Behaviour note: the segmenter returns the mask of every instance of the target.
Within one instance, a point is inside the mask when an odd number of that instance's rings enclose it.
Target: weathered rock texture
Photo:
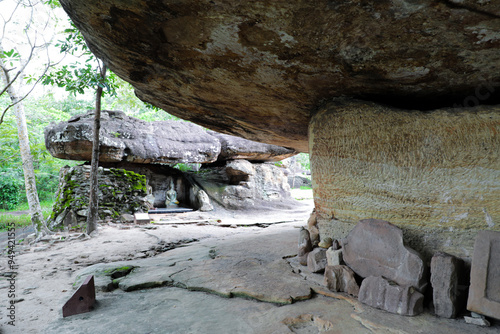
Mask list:
[[[358,297],[359,301],[368,305],[394,313],[402,315],[413,316],[417,315],[423,312],[423,302],[424,296],[412,287],[408,286],[400,286],[381,277],[371,276],[363,280],[360,288]]]
[[[201,127],[187,122],[167,121],[146,122],[129,116],[120,111],[101,111],[100,152],[99,160],[103,162],[118,162],[123,161],[137,163],[206,163],[216,161],[220,151],[220,142],[215,138],[207,134]],[[62,122],[46,128],[45,135],[46,147],[53,156],[61,159],[90,161],[92,154],[93,126],[94,112],[73,117],[67,122]]]
[[[257,142],[234,136],[219,133],[212,131],[208,131],[209,134],[217,138],[221,144],[221,151],[219,156],[219,160],[229,160],[240,159],[256,161],[279,161],[296,154],[295,150],[284,148],[284,147]]]
[[[312,245],[310,237],[309,232],[307,229],[303,228],[302,227],[299,233],[298,246],[298,254],[297,256],[300,264],[303,265],[307,265],[307,258],[308,254],[312,249]]]
[[[310,127],[311,164],[315,202],[321,234],[344,237],[358,220],[368,218],[388,220],[403,229],[409,245],[430,259],[433,253],[440,250],[460,256],[471,256],[475,231],[483,229],[500,230],[500,106],[483,106],[467,109],[443,109],[425,112],[398,109],[358,100],[338,99],[319,111],[313,118]]]
[[[199,193],[203,191],[196,183],[191,180],[187,174],[177,169],[165,165],[153,164],[141,164],[121,162],[113,163],[104,162],[99,165],[109,168],[119,168],[134,172],[145,176],[148,187],[148,199],[154,208],[166,208],[166,193],[170,188],[172,184],[176,193],[178,202],[180,206],[200,210],[204,206],[204,210],[210,208],[211,204],[204,201],[203,194]]]
[[[461,305],[458,304],[459,291],[458,287],[459,283],[459,277],[464,275],[463,261],[451,255],[441,252],[434,255],[431,261],[431,266],[430,270],[431,274],[431,282],[433,293],[433,302],[436,315],[441,317],[450,318],[455,318],[460,310]]]
[[[500,320],[500,232],[486,231],[482,231],[478,233],[475,243],[474,254],[472,262],[471,277],[471,284],[469,290],[469,296],[467,305],[467,309],[471,311],[495,318]]]
[[[324,283],[329,290],[336,292],[345,292],[353,296],[357,297],[359,293],[359,287],[355,279],[354,272],[348,267],[344,265],[338,265],[332,266],[328,265],[325,269],[324,278]]]
[[[101,130],[100,162],[128,162],[145,164],[208,163],[218,160],[243,159],[262,161],[277,161],[295,155],[296,151],[278,146],[255,142],[233,136],[217,134],[211,130],[210,134],[201,127],[191,123],[174,121],[161,121],[147,122],[131,117],[120,111],[105,111],[101,112]],[[74,116],[68,121],[48,126],[45,131],[45,143],[48,150],[53,156],[61,159],[90,161],[92,154],[93,126],[94,112],[83,115]]]
[[[136,212],[140,212],[147,211],[147,205],[145,197],[147,193],[145,176],[129,171],[121,169],[106,169],[100,167],[98,179],[99,189],[98,198],[99,204],[98,215],[100,219],[117,219],[124,213],[132,214]],[[89,201],[88,197],[90,184],[90,166],[77,166],[73,167],[64,167],[61,171],[60,183],[58,188],[56,200],[53,207],[53,211],[49,219],[49,228],[54,229],[67,227],[70,228],[82,228],[86,223],[88,205]]]
[[[314,273],[321,272],[324,270],[327,264],[326,254],[326,250],[318,247],[319,248],[315,248],[310,252],[308,253],[307,260],[307,266],[310,271]]]
[[[190,175],[207,193],[214,202],[227,209],[247,209],[245,210],[272,208],[283,207],[281,208],[293,207],[294,201],[290,194],[290,189],[283,168],[278,167],[271,163],[250,163],[244,160],[238,161],[229,161],[223,166],[210,166],[202,167],[199,172],[190,173]]]
[[[220,132],[231,133],[251,139],[307,151],[307,128],[311,112],[322,101],[340,95],[383,100],[410,105],[425,101],[431,104],[450,102],[459,97],[461,101],[476,91],[487,80],[491,89],[480,90],[480,97],[485,97],[500,86],[500,4],[496,1],[400,1],[368,2],[360,6],[358,1],[253,1],[235,2],[230,0],[210,1],[174,1],[62,0],[61,4],[83,34],[91,50],[116,73],[134,86],[139,97],[184,119],[188,119]]]
[[[403,235],[401,229],[385,221],[380,220],[368,219],[359,222],[343,242],[343,260],[354,272],[364,278],[370,276],[382,276],[402,286],[411,286],[420,291],[423,291],[427,284],[426,269],[425,265],[419,254],[412,249],[405,246],[403,242]]]

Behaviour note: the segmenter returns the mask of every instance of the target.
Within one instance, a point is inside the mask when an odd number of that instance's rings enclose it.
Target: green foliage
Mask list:
[[[12,209],[17,206],[20,200],[21,196],[20,188],[22,184],[19,179],[15,177],[15,173],[11,171],[7,170],[7,171],[0,172],[0,209]]]
[[[54,200],[55,192],[57,188],[60,168],[65,165],[74,165],[79,162],[66,161],[52,157],[46,149],[44,139],[44,129],[51,121],[67,121],[73,114],[72,106],[78,106],[77,111],[86,111],[86,104],[71,98],[66,102],[62,101],[56,102],[50,94],[39,99],[29,98],[25,100],[25,109],[27,120],[28,131],[30,134],[30,147],[33,159],[39,197],[40,201],[49,200]],[[5,118],[3,123],[0,127],[0,145],[2,149],[0,151],[0,183],[3,184],[14,178],[18,184],[19,194],[18,202],[22,203],[26,201],[26,196],[24,188],[24,181],[22,169],[22,163],[19,150],[19,143],[17,135],[17,127],[14,116],[9,113]],[[0,108],[8,104],[9,100],[1,98],[0,101]]]
[[[8,230],[8,225],[14,223],[16,228],[20,228],[31,225],[31,214],[25,214],[15,215],[8,213],[4,213],[0,212],[0,232]],[[51,209],[54,201],[45,201],[41,203],[43,216],[47,219],[50,214]],[[28,206],[25,202],[25,204],[15,207],[14,210],[18,211],[23,209],[23,211],[28,210]]]
[[[174,168],[178,169],[183,172],[189,172],[196,171],[194,164],[179,163],[175,165]]]
[[[19,61],[21,57],[19,53],[13,49],[10,50],[1,52],[0,53],[0,58],[2,58],[6,64],[9,64],[11,68],[12,67],[14,66],[14,62]]]
[[[99,87],[103,88],[103,95],[108,94],[112,96],[116,96],[116,83],[117,77],[111,70],[103,79],[100,69],[102,66],[96,57],[90,51],[82,35],[71,20],[70,23],[70,28],[64,30],[65,38],[54,45],[59,48],[62,54],[70,54],[82,59],[82,61],[75,62],[69,65],[65,65],[55,68],[43,77],[42,84],[61,87],[75,96],[78,94],[85,94],[86,90],[90,89],[94,91]]]
[[[298,161],[304,170],[309,171],[310,171],[310,161],[309,154],[305,153],[301,153],[296,156]]]

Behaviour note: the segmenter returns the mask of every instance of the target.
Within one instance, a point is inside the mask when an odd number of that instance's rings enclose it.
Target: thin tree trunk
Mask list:
[[[93,145],[91,165],[89,204],[89,210],[86,223],[87,225],[87,234],[89,234],[97,229],[98,209],[98,179],[99,145],[100,120],[101,108],[101,100],[103,88],[99,85],[96,92],[96,101],[93,134]],[[107,67],[104,64],[101,71],[101,79],[105,79]]]
[[[46,226],[38,196],[36,185],[36,181],[32,157],[29,144],[29,139],[23,103],[21,102],[14,85],[10,85],[6,91],[10,98],[12,103],[15,104],[13,108],[16,119],[21,157],[25,182],[26,194],[31,215],[31,220],[37,236],[38,238],[42,235],[51,233]],[[7,86],[9,82],[9,76],[4,70],[0,70],[0,75]],[[3,61],[0,57],[0,67],[5,68]]]

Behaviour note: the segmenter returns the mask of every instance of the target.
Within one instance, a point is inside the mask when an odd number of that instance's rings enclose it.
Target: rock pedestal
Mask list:
[[[471,230],[500,230],[500,163],[500,106],[483,105],[472,108],[451,108],[423,111],[394,108],[370,102],[342,99],[334,101],[314,115],[309,128],[311,167],[315,202],[321,235],[334,235],[340,238],[345,236],[360,219],[373,218],[389,221],[404,230],[408,245],[429,259],[436,251],[443,251],[461,257],[470,257],[473,249],[474,235]]]

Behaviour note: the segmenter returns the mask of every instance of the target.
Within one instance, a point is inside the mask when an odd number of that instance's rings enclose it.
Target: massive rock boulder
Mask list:
[[[294,150],[268,144],[260,143],[228,135],[221,135],[214,132],[207,132],[201,127],[193,123],[173,121],[163,121],[147,122],[131,117],[120,111],[110,111],[104,110],[101,114],[101,131],[100,162],[127,162],[145,164],[210,163],[218,160],[241,159],[264,161],[277,161],[297,154]],[[51,125],[45,129],[45,139],[46,147],[53,156],[61,159],[90,161],[92,154],[93,126],[94,112],[72,117],[69,121]]]
[[[318,105],[331,98],[342,95],[386,102],[408,108],[461,104],[478,104],[500,90],[500,3],[496,1],[406,1],[374,1],[370,2],[314,0],[308,1],[239,1],[227,0],[209,1],[187,0],[175,1],[61,0],[61,4],[83,34],[91,50],[117,74],[134,86],[139,97],[173,114],[218,131],[308,152],[307,130],[310,117]]]
[[[151,163],[206,163],[216,161],[220,151],[220,143],[216,138],[207,134],[201,127],[187,122],[167,121],[146,122],[129,116],[120,111],[102,111],[101,115],[100,148],[100,155],[99,160],[103,162],[118,162],[123,161],[146,164]],[[45,131],[45,139],[46,147],[53,156],[61,159],[90,161],[92,154],[93,126],[94,112],[72,117],[68,122],[63,122],[47,127]]]

